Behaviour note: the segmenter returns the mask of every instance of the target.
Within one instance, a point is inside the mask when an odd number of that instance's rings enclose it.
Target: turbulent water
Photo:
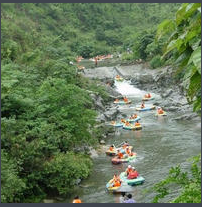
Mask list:
[[[138,172],[145,178],[145,183],[134,187],[127,187],[126,190],[131,192],[135,200],[139,203],[147,203],[151,202],[155,192],[146,192],[144,191],[150,188],[159,181],[165,178],[168,174],[170,167],[180,164],[184,168],[188,168],[187,158],[198,154],[201,150],[201,129],[198,123],[194,123],[189,121],[174,121],[172,120],[175,116],[180,115],[175,112],[169,112],[167,117],[155,117],[154,115],[156,111],[151,111],[139,112],[137,113],[141,118],[140,122],[144,128],[140,131],[128,131],[121,128],[117,128],[113,136],[109,137],[106,144],[118,144],[124,141],[128,141],[134,148],[134,150],[137,154],[137,158],[131,165],[136,167]],[[79,195],[82,201],[86,203],[110,203],[119,202],[119,197],[120,195],[108,193],[105,187],[107,182],[113,177],[114,173],[118,174],[124,171],[128,165],[127,163],[116,165],[111,164],[111,157],[107,156],[104,152],[94,159],[94,168],[90,177],[82,182],[81,186],[76,187],[74,195]],[[133,103],[129,106],[120,106],[119,109],[129,116],[135,112],[135,106],[141,104],[141,99],[146,92],[133,87],[129,82],[115,82],[116,89],[123,95],[126,95]],[[155,97],[155,101],[160,99],[160,95],[150,92]],[[72,202],[73,197],[66,199],[66,202]],[[151,105],[153,102],[152,100],[144,103]],[[170,195],[166,199],[168,200],[176,195]]]

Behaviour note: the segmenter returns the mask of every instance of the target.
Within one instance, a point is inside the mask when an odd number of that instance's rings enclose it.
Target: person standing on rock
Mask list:
[[[98,59],[97,57],[93,58],[95,59],[95,67],[97,67]]]
[[[135,203],[137,202],[133,199],[131,194],[128,194],[127,196],[127,200],[124,201],[124,203]]]

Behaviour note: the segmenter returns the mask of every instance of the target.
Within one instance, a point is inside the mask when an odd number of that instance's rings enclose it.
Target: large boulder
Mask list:
[[[112,109],[108,111],[104,112],[105,118],[106,116],[106,120],[110,121],[116,119],[117,115],[121,113],[120,112],[117,108],[113,109]]]
[[[173,90],[171,89],[169,89],[165,91],[166,92],[161,94],[162,98],[166,98],[172,94],[173,92]]]
[[[140,84],[144,84],[153,83],[154,82],[153,75],[149,74],[140,74],[137,80]]]
[[[106,118],[103,113],[99,113],[97,117],[96,116],[96,121],[99,122],[104,123],[106,120]]]

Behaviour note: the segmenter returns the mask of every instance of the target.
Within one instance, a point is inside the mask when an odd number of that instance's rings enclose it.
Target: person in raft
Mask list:
[[[118,103],[119,101],[119,99],[115,99],[115,102]]]
[[[121,182],[122,182],[119,176],[115,174],[112,180],[112,185],[113,187],[117,187],[121,186]]]
[[[145,98],[151,98],[151,94],[149,93],[145,95]]]
[[[118,159],[122,159],[123,157],[123,153],[120,152],[120,150],[117,150],[117,155]]]
[[[135,128],[136,127],[140,126],[140,124],[138,120],[135,124]]]
[[[122,98],[125,100],[123,101],[127,103],[128,101],[127,97]]]
[[[125,172],[127,175],[128,176],[131,171],[132,173],[132,167],[133,166],[129,165],[126,170]]]
[[[130,179],[136,179],[139,175],[139,174],[134,167],[132,167],[132,171],[130,171],[127,178]]]
[[[96,57],[94,58],[95,62],[95,67],[97,67],[98,59],[98,57]]]
[[[121,120],[122,123],[126,123],[126,120],[125,119],[121,119]]]
[[[120,187],[122,182],[120,181],[122,180],[118,179],[113,183],[113,187]]]
[[[126,147],[125,151],[128,156],[132,156],[133,154],[129,147]]]
[[[141,108],[145,108],[145,105],[144,100],[141,105]]]
[[[158,107],[157,112],[159,114],[163,114],[164,112],[161,107]]]
[[[109,149],[109,151],[114,151],[114,146],[112,144]]]
[[[111,124],[114,125],[117,123],[115,121],[111,121]]]
[[[79,200],[79,196],[75,196],[75,197],[72,203],[82,203],[80,199]]]
[[[116,75],[116,78],[119,79],[121,77],[118,75]]]
[[[130,124],[127,120],[125,124],[126,126],[130,126]]]
[[[123,150],[124,149],[129,146],[128,142],[126,140],[122,146]]]

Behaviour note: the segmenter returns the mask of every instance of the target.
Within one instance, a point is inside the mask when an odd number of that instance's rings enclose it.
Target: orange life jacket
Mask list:
[[[80,199],[75,199],[74,198],[73,203],[82,203]]]
[[[123,157],[123,155],[120,151],[118,154],[119,159],[122,159]]]
[[[163,114],[165,112],[161,109],[159,109],[158,112],[159,114]]]
[[[131,171],[132,173],[132,168],[127,168],[127,172],[126,170],[127,176]]]
[[[128,102],[128,99],[126,98],[123,99],[125,100],[123,101]]]
[[[115,148],[111,147],[109,149],[110,151],[114,151],[112,150]]]
[[[131,154],[131,150],[128,148],[127,150],[126,148],[126,152],[129,156]]]
[[[121,186],[121,182],[119,178],[118,179],[114,181],[114,185],[112,186],[117,187]]]
[[[135,126],[140,126],[140,124],[141,123],[137,122],[136,121]]]

